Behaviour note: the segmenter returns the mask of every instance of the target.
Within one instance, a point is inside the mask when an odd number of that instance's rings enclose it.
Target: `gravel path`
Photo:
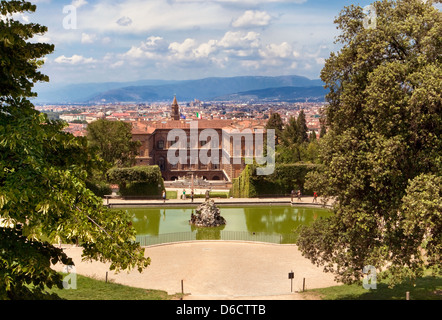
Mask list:
[[[202,241],[146,247],[146,255],[152,259],[151,265],[141,274],[135,271],[116,274],[109,271],[109,265],[98,262],[88,263],[81,261],[82,248],[73,247],[65,248],[65,253],[74,260],[78,274],[104,280],[107,272],[109,281],[139,288],[163,290],[170,294],[181,293],[181,280],[184,284],[185,300],[267,300],[306,299],[305,295],[300,296],[297,292],[302,291],[303,281],[305,277],[306,289],[320,288],[337,285],[332,275],[324,272],[302,256],[296,245],[282,245],[221,241]],[[293,283],[293,289],[287,274],[292,271],[296,274]],[[62,267],[57,265],[55,269],[60,271]]]

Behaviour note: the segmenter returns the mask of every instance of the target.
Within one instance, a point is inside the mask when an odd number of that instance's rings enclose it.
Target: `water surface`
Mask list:
[[[224,235],[228,234],[232,235],[244,232],[251,234],[261,234],[281,237],[294,233],[301,225],[310,225],[313,221],[330,216],[330,211],[322,208],[292,207],[288,206],[255,206],[257,207],[229,208],[231,207],[220,208],[221,214],[227,221],[227,225],[217,228],[196,228],[190,225],[189,221],[192,213],[195,213],[195,209],[185,208],[136,208],[126,209],[129,213],[133,214],[133,223],[139,237],[144,236],[150,236],[154,237],[169,234],[184,234],[189,233],[194,235],[192,239],[222,239]]]

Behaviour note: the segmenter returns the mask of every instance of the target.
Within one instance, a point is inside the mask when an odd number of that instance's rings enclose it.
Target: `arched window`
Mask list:
[[[158,162],[158,165],[161,171],[165,171],[166,167],[165,164],[165,160],[164,158],[160,158]]]

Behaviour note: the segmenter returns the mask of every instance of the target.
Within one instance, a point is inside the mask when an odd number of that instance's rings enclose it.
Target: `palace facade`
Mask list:
[[[256,120],[207,120],[203,119],[189,120],[181,119],[179,107],[176,97],[171,107],[171,118],[163,121],[141,122],[134,122],[132,131],[133,139],[141,142],[137,158],[137,165],[159,165],[165,181],[173,181],[179,178],[192,175],[210,181],[229,181],[240,176],[246,165],[244,157],[254,155],[255,149],[255,144],[251,142],[259,134],[265,133],[265,122]],[[171,163],[169,158],[171,154],[178,156],[179,151],[170,149],[177,147],[178,137],[173,141],[167,141],[172,130],[179,133],[185,139],[184,146],[187,156],[185,160],[177,163]],[[200,155],[205,155],[212,161],[202,161]],[[183,141],[180,141],[182,147]]]

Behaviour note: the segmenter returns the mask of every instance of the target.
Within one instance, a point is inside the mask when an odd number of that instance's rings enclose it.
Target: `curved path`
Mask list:
[[[151,265],[141,274],[136,271],[128,273],[124,272],[117,274],[109,272],[108,265],[98,262],[89,263],[81,262],[81,248],[70,247],[65,249],[66,254],[74,259],[77,274],[104,279],[107,271],[110,281],[134,287],[163,290],[170,294],[181,293],[181,280],[184,284],[185,300],[266,300],[305,299],[295,292],[301,291],[305,277],[306,289],[320,288],[336,285],[333,275],[325,273],[302,256],[296,246],[223,241],[202,241],[155,246],[146,248],[146,256],[150,257],[152,261]],[[287,274],[292,271],[296,274],[293,283],[293,289]],[[60,265],[56,269],[61,270]]]

